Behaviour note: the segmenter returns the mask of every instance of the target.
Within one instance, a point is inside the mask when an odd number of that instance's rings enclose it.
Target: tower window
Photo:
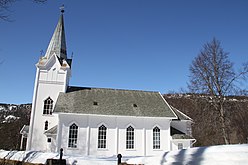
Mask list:
[[[48,130],[48,121],[45,121],[45,123],[44,130]]]
[[[101,125],[98,129],[98,148],[106,148],[106,138],[107,128],[103,125]]]
[[[47,138],[47,142],[50,143],[51,143],[51,138]]]
[[[126,149],[134,149],[134,128],[131,126],[129,126],[126,130]]]
[[[78,126],[74,123],[70,126],[69,131],[69,137],[68,142],[69,140],[68,145],[68,147],[71,148],[77,148],[77,142],[78,130]]]
[[[94,105],[98,105],[98,102],[94,101],[93,104]]]
[[[51,115],[52,114],[53,104],[53,100],[49,97],[44,101],[43,114],[46,114]]]
[[[133,107],[137,107],[137,104],[133,104]]]
[[[153,149],[160,149],[160,129],[157,127],[156,126],[153,130]]]

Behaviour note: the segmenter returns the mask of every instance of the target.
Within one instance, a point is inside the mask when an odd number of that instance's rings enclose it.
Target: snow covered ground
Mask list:
[[[161,155],[149,157],[122,158],[129,164],[134,164],[157,165],[244,165],[248,164],[248,144],[242,144],[238,145],[224,145],[205,147],[199,147],[183,150],[167,152]],[[58,159],[60,154],[54,153],[48,153],[33,151],[8,151],[0,150],[0,158],[30,162],[35,163],[45,163],[47,159],[53,158]],[[62,157],[67,160],[67,164],[74,165],[117,165],[117,160],[116,156],[108,157],[81,156],[72,156],[66,155]]]
[[[224,145],[205,147],[197,147],[183,150],[167,152],[162,155],[151,157],[146,157],[134,158],[127,161],[128,164],[135,164],[156,165],[247,165],[248,163],[248,144],[243,144],[241,145]]]
[[[47,159],[59,159],[59,154],[57,153],[40,152],[36,151],[10,151],[0,150],[0,158],[3,159],[17,160],[22,161],[34,163],[40,163],[45,164]],[[75,155],[71,156],[65,155],[64,154],[63,159],[66,159],[67,164],[72,165],[116,165],[117,163],[117,158],[116,156],[108,157],[104,157],[84,156],[79,156]]]

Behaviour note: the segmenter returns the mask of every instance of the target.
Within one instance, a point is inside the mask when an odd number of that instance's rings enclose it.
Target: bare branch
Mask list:
[[[44,3],[48,1],[46,0],[33,0],[34,2],[39,3]]]
[[[9,17],[10,9],[9,11],[10,6],[17,0],[0,0],[0,19],[6,21],[10,21]]]
[[[0,20],[7,21],[11,21],[10,19],[10,15],[9,13],[11,12],[10,9],[13,4],[14,3],[18,0],[0,0]],[[48,1],[46,0],[32,0],[33,2],[38,3],[44,3]]]
[[[204,44],[202,49],[198,55],[192,62],[190,69],[190,82],[188,86],[191,93],[197,91],[197,92],[214,96],[216,99],[210,104],[216,109],[219,114],[219,118],[221,125],[221,130],[225,143],[227,144],[229,143],[227,127],[225,126],[228,124],[228,120],[226,116],[226,111],[224,107],[226,100],[225,96],[235,93],[236,89],[235,86],[235,82],[241,78],[245,79],[248,73],[248,63],[244,64],[242,69],[237,73],[234,72],[233,67],[233,63],[229,61],[228,57],[229,53],[225,52],[221,46],[219,41],[214,38],[210,43]]]

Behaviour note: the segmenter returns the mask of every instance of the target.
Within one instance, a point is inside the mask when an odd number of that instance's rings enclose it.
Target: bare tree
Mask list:
[[[228,145],[230,142],[228,137],[227,126],[227,119],[224,106],[225,102],[225,96],[233,94],[236,88],[235,83],[236,81],[240,80],[246,76],[248,72],[248,68],[246,63],[244,66],[239,72],[235,72],[233,68],[233,64],[228,58],[229,53],[225,52],[221,46],[219,41],[214,38],[210,43],[204,44],[202,49],[196,58],[195,58],[190,66],[190,81],[188,85],[189,90],[194,93],[201,93],[210,95],[214,97],[212,104],[219,114],[221,126],[221,130],[224,141]]]
[[[9,13],[8,15],[9,11],[9,8],[11,5],[15,0],[0,0],[0,19],[7,21],[9,20]]]
[[[11,5],[17,1],[19,0],[0,0],[0,20],[9,21],[10,21],[10,17],[9,19],[10,13],[10,9]],[[33,2],[38,3],[44,3],[48,0],[32,0]]]

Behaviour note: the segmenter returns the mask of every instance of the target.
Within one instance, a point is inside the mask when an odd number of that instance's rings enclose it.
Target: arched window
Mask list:
[[[52,114],[53,104],[53,100],[49,97],[44,101],[43,114],[50,114],[51,115]]]
[[[45,121],[44,130],[48,130],[48,121]]]
[[[134,128],[131,126],[129,126],[126,130],[126,149],[134,149]]]
[[[98,129],[98,148],[106,148],[106,138],[107,128],[103,125],[101,125]]]
[[[78,131],[78,127],[74,122],[69,128],[69,132],[68,147],[71,148],[77,148],[77,141]]]
[[[153,149],[160,149],[160,130],[157,126],[153,128]]]

